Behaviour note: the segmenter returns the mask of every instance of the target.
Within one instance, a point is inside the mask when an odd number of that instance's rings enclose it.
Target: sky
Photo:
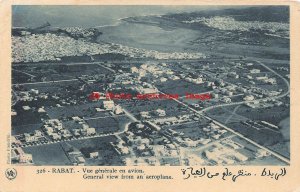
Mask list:
[[[226,6],[131,6],[133,5],[125,6],[117,6],[105,5],[89,6],[85,5],[81,6],[69,6],[65,5],[57,6],[48,6],[16,5],[12,7],[13,11],[13,18],[12,16],[13,27],[36,27],[48,21],[54,27],[65,27],[72,26],[91,27],[105,25],[111,25],[115,23],[120,18],[132,16],[137,16],[155,14],[165,14],[169,13],[190,12],[205,10],[214,10],[228,8],[230,7]]]

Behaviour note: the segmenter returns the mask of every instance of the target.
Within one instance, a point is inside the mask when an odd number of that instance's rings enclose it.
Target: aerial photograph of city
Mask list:
[[[289,6],[218,6],[114,5],[74,6],[64,5],[13,5],[12,10],[11,50],[11,163],[16,165],[125,166],[177,166],[277,165],[290,166],[290,25]]]

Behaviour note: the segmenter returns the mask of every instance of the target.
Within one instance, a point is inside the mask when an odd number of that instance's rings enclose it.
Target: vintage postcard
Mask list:
[[[300,134],[297,117],[299,113],[299,65],[300,3],[295,1],[164,1],[121,1],[9,1],[0,1],[1,92],[0,175],[0,192],[31,191],[122,191],[130,192],[151,191],[265,191],[300,192]]]

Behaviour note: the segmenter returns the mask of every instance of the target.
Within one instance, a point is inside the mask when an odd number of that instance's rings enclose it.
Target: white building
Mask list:
[[[166,82],[167,80],[167,78],[163,77],[161,79],[160,77],[160,82]]]
[[[135,126],[140,129],[141,129],[145,127],[145,125],[140,123],[139,123]]]
[[[251,68],[250,73],[254,74],[255,73],[260,73],[260,70],[258,69],[252,69]]]
[[[142,88],[141,91],[142,94],[147,94],[156,93],[159,91],[155,88]]]
[[[44,108],[42,107],[38,109],[38,113],[45,113],[46,112]]]
[[[78,165],[84,165],[85,161],[85,159],[81,156],[79,156],[77,157]]]
[[[248,95],[244,97],[243,100],[248,101],[253,101],[254,100],[254,96],[252,95]]]
[[[117,115],[123,113],[123,108],[122,110],[121,106],[117,105],[114,109],[114,113]]]
[[[35,130],[34,136],[35,135],[37,137],[41,137],[42,136],[42,132],[39,130]]]
[[[99,154],[98,152],[91,152],[90,154],[90,158],[98,158]]]
[[[166,116],[166,114],[165,110],[159,109],[158,109],[154,112],[159,116]]]
[[[96,134],[96,132],[95,128],[89,128],[85,129],[86,131],[86,135],[91,135]]]
[[[29,106],[22,106],[23,110],[27,111],[31,109]]]
[[[12,150],[11,159],[14,160],[18,161],[20,163],[32,163],[33,159],[32,161],[32,155],[30,154],[25,153],[22,148],[16,148],[18,149],[14,149]]]
[[[39,91],[36,89],[32,89],[31,88],[30,93],[37,95],[39,94]]]
[[[231,103],[231,98],[227,97],[226,97],[222,99],[225,103]]]
[[[27,134],[29,133],[24,133],[25,141],[28,142],[32,142],[36,141],[36,137],[33,135]]]
[[[115,105],[114,106],[114,101],[110,100],[106,101],[103,101],[103,105],[104,109],[109,110],[113,110]]]
[[[61,139],[61,135],[59,135],[56,133],[52,133],[51,136],[53,140],[60,140]]]
[[[150,117],[149,112],[145,111],[141,111],[143,112],[140,112],[140,116],[143,118],[150,118],[151,116]]]
[[[137,67],[131,67],[131,73],[138,73],[139,71]]]

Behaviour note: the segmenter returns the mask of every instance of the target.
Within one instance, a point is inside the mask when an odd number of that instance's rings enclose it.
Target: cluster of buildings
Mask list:
[[[129,57],[136,58],[144,58],[163,59],[194,59],[207,58],[207,57],[204,53],[196,52],[171,52],[169,53],[165,52],[161,52],[153,50],[148,50],[139,48],[135,48],[122,45],[113,43],[108,44],[111,45],[112,49],[110,53],[116,53],[124,55]]]
[[[32,89],[28,91],[21,91],[17,92],[17,95],[18,101],[32,101],[40,99],[48,99],[48,94],[44,93],[38,93],[40,92],[36,89]],[[28,105],[23,105],[22,108],[23,111],[22,112],[32,111],[37,112],[41,114],[44,113],[45,115],[46,111],[44,107],[45,106],[36,107],[32,107]],[[18,114],[18,112],[12,109],[11,114],[13,116],[19,115]]]
[[[96,135],[96,129],[94,128],[89,127],[89,125],[85,123],[85,121],[81,118],[77,116],[73,116],[75,117],[72,117],[72,121],[73,120],[82,126],[81,127],[81,128],[72,129],[73,135],[76,137],[82,137]]]
[[[166,122],[163,120],[164,119],[168,119],[166,121],[169,121],[170,118],[164,118],[162,119],[161,116],[162,117],[165,117],[166,115],[166,111],[162,109],[159,108],[155,110],[150,113],[151,112],[145,111],[141,111],[139,114],[140,118],[144,120],[147,119],[152,118],[152,116],[161,117],[158,120],[157,118],[157,121],[161,120],[161,122]],[[156,120],[153,121],[156,122]]]
[[[259,87],[260,84],[267,85],[276,85],[278,80],[274,77],[270,77],[267,75],[261,75],[260,69],[252,68],[249,74],[239,74],[235,71],[231,71],[225,75],[230,78],[237,79],[241,78],[249,83],[248,85],[244,85],[229,83],[224,81],[220,79],[213,81],[206,81],[205,84],[206,87],[212,89],[211,94],[212,98],[228,103],[232,102],[232,97],[240,95],[243,95],[242,98],[245,101],[254,101],[257,99],[261,99],[265,97],[273,97],[279,95],[282,91],[282,89],[277,91],[270,88],[261,88]],[[257,84],[258,86],[254,86]]]
[[[284,104],[282,101],[273,99],[263,99],[259,101],[255,100],[254,101],[245,103],[246,106],[252,108],[268,108],[277,107],[285,105],[287,107],[290,105],[286,103]]]
[[[68,138],[72,137],[72,135],[69,130],[63,128],[62,123],[57,119],[51,119],[46,121],[45,122],[43,129],[44,129],[46,134],[53,140],[59,140],[63,138]]]
[[[289,36],[289,24],[287,23],[273,22],[251,21],[238,21],[231,17],[227,16],[222,17],[220,16],[217,16],[209,18],[201,17],[197,18],[187,21],[182,21],[185,23],[200,23],[208,26],[214,28],[222,30],[231,31],[245,31],[256,30],[267,31],[272,34],[276,34],[278,32],[282,33],[283,31],[285,35],[285,36]]]
[[[169,79],[174,80],[180,79],[179,77],[175,75],[174,71],[173,71],[165,66],[167,66],[166,62],[159,65],[155,64],[157,63],[154,63],[150,64],[142,64],[139,68],[135,67],[131,67],[131,73],[135,75],[139,79],[141,79],[143,77],[152,77],[153,82],[165,82]]]
[[[35,130],[34,133],[24,133],[24,138],[25,142],[35,142],[39,140],[40,138],[44,137],[43,133],[39,130]]]
[[[167,156],[175,157],[180,155],[180,149],[175,146],[174,144],[170,143],[169,144],[161,145],[156,145],[152,146],[152,149],[155,155],[158,156],[166,157]]]
[[[83,126],[79,129],[73,129],[72,132],[69,130],[63,127],[62,123],[57,119],[52,119],[45,121],[43,128],[45,132],[51,139],[55,141],[56,140],[67,139],[73,137],[73,134],[76,137],[81,137],[94,135],[97,133],[96,132],[95,128],[92,128],[85,124],[82,119],[76,116],[72,118],[72,119],[82,125]]]
[[[143,83],[140,85],[136,85],[132,86],[132,90],[133,90],[140,94],[151,94],[158,93],[158,89],[155,87],[151,85],[146,84],[148,83]]]
[[[188,77],[184,79],[188,80],[186,81],[196,84],[202,84],[203,83],[203,79],[200,77],[194,78]]]
[[[68,152],[68,155],[70,159],[73,164],[73,165],[84,166],[86,161],[85,160],[82,153],[78,151],[71,151],[73,152]]]
[[[171,125],[183,123],[191,121],[192,119],[194,120],[198,120],[200,119],[196,117],[192,118],[190,115],[186,114],[184,115],[173,116],[167,117],[163,117],[162,119],[162,117],[151,120],[156,124],[161,125]]]
[[[288,72],[289,70],[289,68],[287,67],[276,67],[276,70],[283,71],[284,71]]]
[[[109,143],[114,147],[112,148],[120,155],[126,155],[130,154],[129,148],[128,148],[123,140],[119,140],[121,141],[117,142],[117,144],[114,144],[113,142]]]
[[[172,140],[179,145],[185,147],[195,147],[201,145],[205,145],[213,141],[213,140],[217,140],[221,138],[223,135],[227,133],[228,132],[224,129],[222,129],[217,125],[213,123],[211,123],[206,126],[198,129],[202,130],[198,132],[202,134],[201,135],[199,139],[193,140],[176,131],[169,129],[164,132],[166,136]]]
[[[279,127],[278,126],[266,121],[258,121],[246,120],[248,121],[243,121],[242,124],[243,124],[256,129],[258,130],[263,129],[271,129],[275,131],[278,131],[279,129]]]
[[[239,91],[243,92],[242,88],[239,88],[238,86],[231,84],[224,83],[223,81],[215,82],[208,81],[207,83],[206,81],[206,86],[213,89],[212,93],[210,94],[213,99],[219,99],[222,101],[226,103],[230,103],[231,102],[231,98],[230,97],[237,93]],[[245,89],[244,91],[246,92],[247,90]]]
[[[62,30],[66,31],[68,33],[73,37],[84,37],[82,38],[91,37],[95,35],[96,35],[96,33],[97,29],[89,28],[89,29],[78,27],[65,27],[67,28],[62,28]]]
[[[258,148],[254,150],[250,150],[242,144],[238,142],[237,142],[230,138],[227,138],[216,144],[212,146],[203,152],[203,156],[206,157],[209,162],[214,165],[230,165],[235,164],[237,163],[242,164],[246,161],[250,160],[254,158],[263,158],[271,155],[266,150],[259,148]]]
[[[126,132],[122,138],[119,138],[118,142],[112,144],[115,150],[118,154],[123,156],[125,165],[169,165],[173,162],[177,162],[180,154],[180,149],[174,144],[169,141],[165,136],[161,135],[154,129],[142,123],[137,123],[132,129]]]
[[[256,77],[256,80],[269,84],[273,85],[277,84],[276,78],[271,78],[267,76],[258,76],[260,77]]]
[[[79,40],[66,36],[62,36],[49,33],[44,34],[33,34],[29,36],[15,37],[14,35],[12,38],[12,56],[13,62],[28,62],[51,61],[59,61],[61,57],[68,56],[74,56],[91,55],[109,53],[110,51],[110,46],[106,44],[100,44]]]
[[[32,133],[26,133],[18,135],[12,136],[12,138],[11,145],[13,149],[20,147],[30,146],[34,144],[43,143],[47,142],[47,139],[43,132],[39,130],[36,130]]]
[[[23,62],[55,61],[60,61],[62,57],[69,56],[75,56],[92,55],[112,53],[113,54],[121,54],[129,57],[138,58],[172,59],[192,59],[205,58],[206,56],[202,53],[192,53],[176,52],[168,53],[160,52],[153,50],[139,49],[112,43],[110,44],[106,43],[104,44],[89,42],[90,41],[79,40],[66,36],[49,33],[43,34],[33,34],[25,36],[12,36],[12,58],[14,63]],[[76,32],[77,31],[71,28],[67,30]]]
[[[204,151],[203,153],[206,158],[213,164],[222,165],[228,165],[233,164],[236,162],[244,162],[248,160],[249,158],[248,156],[229,147],[221,145],[217,145],[219,146],[214,146],[210,149]],[[239,147],[240,149],[240,146],[236,145],[232,147]]]
[[[193,119],[194,120],[199,120],[199,118],[197,117],[192,118],[191,115],[187,114],[175,116],[170,116],[166,117],[167,114],[165,110],[160,108],[150,112],[146,111],[142,111],[139,113],[140,119],[144,120],[152,118],[151,119],[151,121],[156,124],[161,125],[169,125],[182,123],[187,122]]]
[[[17,97],[18,95],[18,100],[23,101],[34,101],[32,100],[40,98],[43,99],[47,99],[48,97],[49,96],[45,93],[39,93],[39,90],[35,89],[31,89],[28,91],[18,91]]]
[[[112,144],[115,150],[121,155],[125,156],[125,165],[158,165],[156,164],[164,165],[176,165],[189,164],[195,162],[202,165],[206,163],[200,156],[188,157],[190,156],[183,157],[180,150],[181,147],[194,147],[206,145],[213,141],[221,138],[221,137],[228,132],[212,122],[201,128],[204,135],[199,139],[194,140],[186,136],[182,133],[171,129],[159,129],[161,128],[155,124],[161,124],[155,120],[165,119],[164,123],[169,122],[177,123],[184,121],[184,117],[180,122],[180,118],[172,117],[164,117],[162,116],[159,118],[152,121],[154,122],[146,121],[148,123],[137,123],[135,126],[125,133],[125,137],[120,138],[120,142]],[[140,116],[149,116],[149,112],[141,112]],[[138,156],[140,160],[132,160],[134,156]],[[157,109],[158,113],[163,113],[161,109]],[[130,160],[126,158],[129,154],[131,156]],[[159,134],[159,139],[154,136]]]
[[[113,100],[109,100],[111,99],[113,99],[108,96],[104,97],[103,95],[105,95],[98,92],[93,92],[92,95],[99,95],[99,97],[95,97],[91,100],[93,101],[97,101],[101,99],[102,101],[102,105],[100,105],[104,108],[102,110],[100,107],[96,107],[95,110],[98,112],[100,112],[104,110],[108,111],[112,111],[114,114],[118,115],[124,112],[123,111],[123,110],[121,106],[120,105],[116,105]],[[107,98],[108,100],[106,100]]]
[[[33,162],[32,155],[24,152],[22,148],[18,147],[19,148],[15,148],[11,150],[11,159],[12,163],[25,164],[33,164]]]
[[[190,153],[184,155],[182,150],[186,150],[186,147],[190,147],[194,148],[200,145],[204,146],[215,140],[220,139],[223,134],[227,133],[227,131],[222,129],[217,125],[211,122],[205,127],[203,127],[203,132],[206,132],[207,138],[202,138],[198,140],[193,140],[183,135],[183,133],[168,129],[161,131],[151,126],[154,124],[149,124],[137,123],[133,128],[126,132],[124,136],[119,138],[119,141],[111,144],[117,153],[124,158],[124,164],[137,166],[146,165],[196,165],[217,164],[221,165],[228,164],[233,164],[237,162],[244,162],[250,159],[252,156],[239,151],[239,149],[244,149],[243,145],[234,141],[229,138],[224,139],[220,142],[208,147],[197,155]],[[269,155],[263,151],[257,151],[256,156],[259,157],[264,157]]]

